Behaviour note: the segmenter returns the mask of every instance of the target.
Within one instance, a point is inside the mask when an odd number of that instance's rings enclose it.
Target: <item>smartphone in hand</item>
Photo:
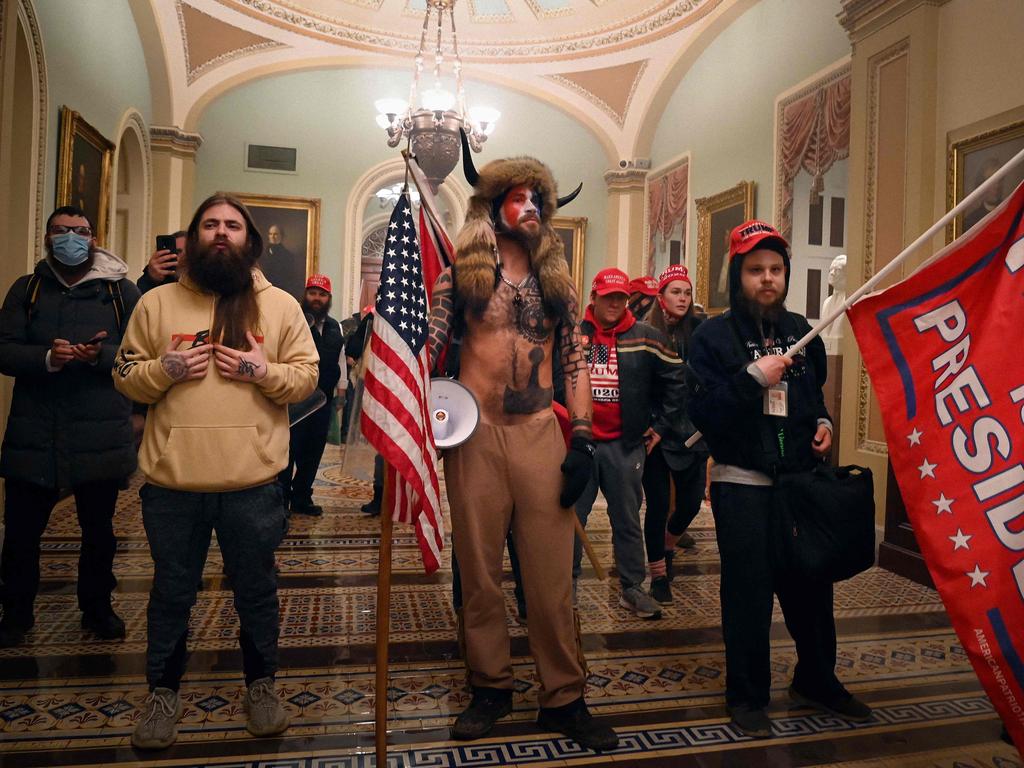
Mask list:
[[[88,346],[97,344],[103,341],[108,336],[104,335],[97,335],[82,344]]]
[[[179,252],[176,246],[176,238],[172,235],[158,235],[156,238],[156,251],[165,250],[170,251],[175,254],[178,254]],[[171,267],[171,271],[175,272],[175,267]]]

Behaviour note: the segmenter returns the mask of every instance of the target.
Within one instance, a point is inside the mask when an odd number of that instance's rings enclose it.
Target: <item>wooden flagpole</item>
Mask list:
[[[375,717],[375,742],[376,764],[379,768],[387,767],[387,725],[390,616],[390,597],[392,566],[392,545],[393,523],[391,514],[393,489],[387,481],[389,467],[385,462],[384,471],[384,488],[380,515],[381,527],[379,551],[376,615]]]

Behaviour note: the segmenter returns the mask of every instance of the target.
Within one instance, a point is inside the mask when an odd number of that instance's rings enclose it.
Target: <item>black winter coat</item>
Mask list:
[[[811,329],[805,317],[787,311],[777,326],[773,347],[766,348],[752,318],[730,311],[703,322],[692,336],[688,364],[688,381],[690,385],[689,416],[702,432],[715,461],[761,472],[774,476],[781,472],[805,470],[818,461],[811,450],[819,419],[829,419],[822,390],[827,375],[826,352],[820,336],[813,339],[785,373],[784,379],[788,384],[788,414],[785,418],[763,414],[763,387],[745,370],[750,363],[762,355],[783,353]]]
[[[141,295],[130,279],[87,278],[69,288],[59,282],[46,260],[39,262],[34,272],[40,277],[37,296],[28,315],[30,274],[14,282],[0,310],[0,372],[15,378],[11,409],[0,455],[0,475],[50,488],[70,488],[87,482],[128,476],[137,467],[130,422],[131,403],[114,389],[111,371],[127,318]],[[104,329],[107,333],[96,366],[74,360],[57,372],[47,372],[45,359],[55,337],[75,343],[85,342]],[[112,295],[106,283],[116,283],[120,289],[125,316],[118,328]],[[117,258],[101,251],[105,260]]]

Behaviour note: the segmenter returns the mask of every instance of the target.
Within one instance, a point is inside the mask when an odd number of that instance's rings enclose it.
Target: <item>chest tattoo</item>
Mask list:
[[[506,413],[513,414],[532,414],[551,406],[553,394],[553,389],[549,387],[540,387],[539,382],[539,368],[544,359],[544,351],[539,347],[535,347],[530,350],[528,357],[531,367],[527,384],[523,389],[517,390],[506,385],[503,400],[503,408]],[[515,357],[513,357],[513,367],[515,364]]]

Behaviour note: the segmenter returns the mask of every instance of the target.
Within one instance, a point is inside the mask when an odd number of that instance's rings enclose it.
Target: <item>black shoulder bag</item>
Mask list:
[[[809,581],[839,582],[864,571],[873,566],[875,555],[875,511],[872,473],[869,469],[855,465],[836,467],[820,462],[812,470],[781,474],[775,479],[774,514],[775,552],[779,569]]]

